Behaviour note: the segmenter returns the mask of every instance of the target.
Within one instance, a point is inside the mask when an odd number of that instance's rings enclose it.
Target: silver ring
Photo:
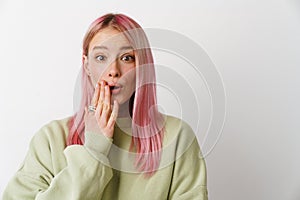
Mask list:
[[[91,105],[88,106],[88,111],[91,112],[95,112],[96,111],[96,107]]]

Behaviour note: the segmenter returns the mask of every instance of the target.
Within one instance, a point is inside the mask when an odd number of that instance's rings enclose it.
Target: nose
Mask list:
[[[111,63],[111,66],[110,64],[107,74],[108,72],[108,77],[113,78],[122,76],[121,75],[119,68],[118,63],[117,61],[113,61],[115,62]]]

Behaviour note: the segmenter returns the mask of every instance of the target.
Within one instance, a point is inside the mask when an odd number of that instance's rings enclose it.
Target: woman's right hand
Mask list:
[[[88,111],[87,107],[85,107],[85,113],[84,117],[85,125],[85,131],[88,131],[105,135],[107,137],[111,138],[113,137],[114,129],[114,125],[116,121],[116,119],[118,115],[119,105],[117,101],[115,99],[114,104],[112,109],[111,106],[111,94],[109,86],[103,81],[100,82],[102,83],[97,83],[97,84],[93,97],[91,104],[91,105],[96,107],[96,108],[95,112]]]

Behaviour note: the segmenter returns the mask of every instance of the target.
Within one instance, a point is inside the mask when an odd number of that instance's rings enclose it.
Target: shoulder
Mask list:
[[[174,136],[181,136],[184,132],[186,137],[195,136],[194,133],[194,132],[190,125],[185,121],[184,120],[174,116],[168,115],[163,115],[165,120],[165,132],[166,136],[170,135],[170,134]]]
[[[164,115],[165,122],[164,139],[164,145],[170,145],[171,143],[176,144],[177,148],[185,148],[189,147],[194,140],[196,140],[196,137],[193,130],[189,124],[185,121],[184,120],[174,116],[168,115]]]
[[[53,143],[61,143],[65,144],[66,139],[69,132],[68,123],[71,118],[71,116],[63,118],[62,118],[49,121],[50,122],[46,123],[40,127],[33,137],[31,143],[31,145],[37,145],[39,146],[48,144]]]
[[[189,124],[185,121],[184,120],[174,116],[168,115],[163,115],[165,120],[165,128],[169,130],[176,131],[189,131],[193,132],[193,131]]]
[[[30,142],[28,151],[25,159],[23,163],[22,167],[29,166],[35,166],[38,170],[42,166],[42,170],[45,168],[53,173],[61,170],[57,170],[60,169],[65,165],[65,158],[63,152],[66,147],[66,137],[69,132],[68,127],[68,122],[71,117],[65,117],[67,118],[52,120],[46,123],[39,128],[33,136]]]
[[[194,158],[198,158],[201,153],[200,147],[196,136],[191,126],[185,121],[177,117],[168,115],[164,115],[165,123],[164,129],[163,144],[163,150],[162,161],[165,165],[165,163],[170,163],[176,160],[176,161],[184,155],[190,156]]]

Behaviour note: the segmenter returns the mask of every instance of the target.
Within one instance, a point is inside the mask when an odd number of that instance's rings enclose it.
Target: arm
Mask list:
[[[28,200],[36,199],[37,200],[52,200],[85,199],[85,200],[101,198],[104,190],[113,175],[107,156],[109,152],[112,141],[115,121],[118,113],[118,103],[114,100],[114,106],[111,112],[109,87],[102,81],[101,87],[97,86],[91,103],[97,108],[94,112],[85,112],[84,118],[85,124],[85,141],[84,146],[78,145],[68,146],[65,150],[65,137],[64,139],[66,129],[53,124],[50,128],[46,127],[39,132],[33,139],[30,146],[29,151],[22,166],[13,178],[9,183],[3,195],[3,200],[17,199]],[[97,101],[104,102],[99,104],[98,105]],[[62,150],[64,155],[61,155]],[[63,162],[64,167],[61,167]]]
[[[195,138],[193,142],[189,148],[175,163],[173,171],[173,176],[169,195],[169,199],[174,200],[207,200],[208,198],[207,186],[206,167],[204,159],[201,154],[196,138]]]
[[[112,176],[112,171],[108,164],[107,154],[109,150],[111,143],[108,138],[100,134],[86,133],[86,141],[85,146],[77,145],[68,146],[63,152],[66,160],[60,161],[56,159],[60,159],[56,151],[57,145],[61,140],[57,141],[58,138],[51,139],[44,131],[40,131],[32,140],[26,157],[21,167],[9,183],[4,191],[3,200],[34,200],[44,200],[93,199],[97,199],[101,198],[104,189]],[[58,172],[55,172],[55,162],[65,163],[65,167]]]
[[[167,131],[171,133],[171,132],[175,130],[179,130],[178,131],[173,141],[176,141],[176,146],[173,148],[176,153],[175,157],[176,157],[173,167],[172,179],[169,191],[168,199],[175,200],[208,200],[207,183],[207,177],[206,166],[205,161],[203,157],[198,143],[194,133],[192,129],[186,122],[179,120],[173,120],[169,126],[173,127]]]

